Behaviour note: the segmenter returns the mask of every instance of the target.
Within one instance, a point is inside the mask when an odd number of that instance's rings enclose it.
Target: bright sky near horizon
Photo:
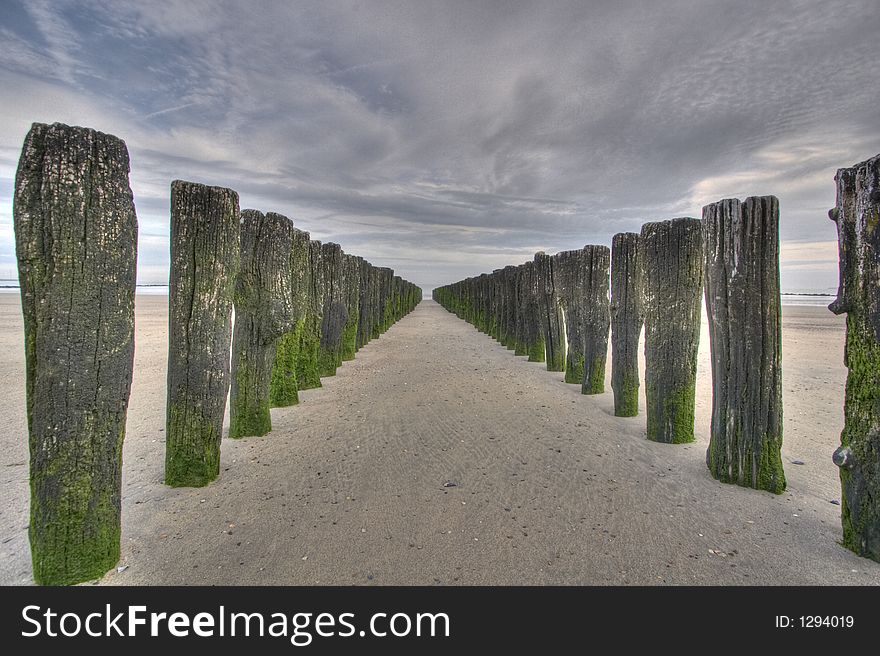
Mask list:
[[[131,178],[139,220],[139,283],[167,281],[169,185],[175,177],[231,187],[241,194],[241,206],[286,214],[301,228],[396,272],[426,289],[529,259],[536,250],[555,252],[593,243],[609,244],[614,232],[636,231],[646,221],[701,214],[702,205],[723,198],[770,194],[780,197],[783,291],[828,291],[837,285],[836,232],[826,213],[834,203],[834,173],[880,152],[880,86],[877,82],[877,37],[880,27],[876,1],[591,1],[273,2],[182,0],[115,2],[108,0],[4,0],[0,30],[0,278],[16,278],[12,215],[13,181],[22,142],[31,122],[62,122],[95,128],[124,138],[131,152]]]

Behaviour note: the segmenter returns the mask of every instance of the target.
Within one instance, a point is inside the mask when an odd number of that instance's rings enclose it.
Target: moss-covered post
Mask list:
[[[630,417],[638,415],[640,378],[638,358],[639,339],[644,319],[643,299],[644,289],[639,233],[616,233],[612,241],[611,284],[611,319],[612,365],[611,385],[613,389],[615,416]]]
[[[529,362],[545,362],[545,355],[544,338],[540,318],[540,312],[537,293],[537,276],[534,262],[530,261],[521,266],[524,270],[523,285],[521,299],[524,328],[523,329],[523,338],[525,342],[525,350]]]
[[[556,287],[559,298],[559,302],[564,314],[566,342],[565,382],[582,385],[585,379],[584,360],[585,347],[584,343],[586,291],[583,286],[586,281],[584,269],[585,264],[584,259],[586,254],[584,250],[561,251],[552,256]]]
[[[778,244],[779,222],[778,200],[772,196],[747,198],[743,203],[736,199],[727,199],[703,207],[703,224],[705,244],[705,294],[710,340],[713,399],[710,441],[707,453],[707,464],[713,476],[720,481],[782,494],[786,485],[781,456],[782,434],[781,329]]]
[[[841,446],[833,453],[833,461],[839,467],[842,490],[841,514],[844,546],[862,556],[880,561],[880,154],[855,166],[838,170],[836,175],[837,193],[836,207],[829,213],[838,226],[840,284],[837,298],[828,308],[836,314],[847,313],[845,363],[848,368],[845,405],[845,425],[841,435]]]
[[[319,368],[319,354],[323,316],[325,281],[324,268],[322,263],[323,251],[321,242],[317,240],[310,240],[309,245],[309,271],[306,295],[306,314],[300,336],[300,342],[297,357],[296,374],[299,391],[321,387]]]
[[[129,158],[125,143],[120,138],[85,128],[34,123],[25,139],[15,179],[13,218],[24,324],[26,372],[26,395],[30,459],[30,512],[29,533],[34,579],[40,585],[66,585],[99,578],[119,560],[122,450],[134,354],[134,303],[137,244],[137,222],[129,180]]]
[[[538,252],[534,257],[534,265],[536,274],[537,302],[545,350],[545,359],[547,371],[565,371],[565,346],[563,342],[563,322],[558,301],[558,296],[556,291],[552,258],[543,252]]]
[[[321,264],[323,271],[323,290],[321,332],[318,353],[318,371],[320,377],[334,376],[337,368],[342,362],[342,340],[344,328],[348,320],[348,313],[343,294],[343,255],[340,245],[333,243],[322,244]]]
[[[503,344],[510,350],[515,350],[516,344],[517,289],[517,267],[510,265],[503,268],[504,290],[504,339]]]
[[[287,217],[273,213],[264,214],[255,210],[244,210],[241,214],[240,236],[241,248],[241,266],[235,290],[235,321],[232,352],[232,379],[230,399],[230,438],[264,435],[271,431],[270,402],[270,384],[278,337],[292,329],[293,317],[290,257],[293,244],[294,227]]]
[[[584,376],[582,384],[582,394],[600,394],[604,392],[604,385],[610,323],[609,279],[610,261],[610,251],[607,246],[589,245],[583,248],[581,274],[584,280],[579,286],[583,289],[585,301],[583,305]]]
[[[359,304],[361,289],[362,258],[355,256],[343,254],[343,294],[348,318],[343,330],[341,353],[341,359],[345,361],[354,359],[356,354],[360,312]]]
[[[232,323],[233,293],[239,269],[239,203],[237,193],[229,189],[176,180],[171,183],[171,214],[169,304],[169,338],[166,415],[165,482],[172,487],[205,485],[219,476],[220,454],[223,422],[230,381],[230,350]]]
[[[489,274],[482,274],[480,277],[480,311],[481,315],[480,330],[486,334],[490,334],[491,326],[491,282]]]
[[[642,227],[640,239],[642,245],[645,288],[645,337],[647,436],[650,440],[668,443],[685,443],[694,441],[694,424],[696,369],[700,329],[701,298],[703,285],[703,254],[701,221],[693,218],[679,218],[666,221],[647,223]]]
[[[400,319],[401,286],[403,281],[401,277],[393,274],[391,282],[390,309],[390,314],[389,327],[395,323]]]
[[[311,274],[309,260],[310,239],[309,234],[294,227],[289,262],[291,281],[291,303],[292,315],[289,330],[278,338],[270,386],[270,407],[287,407],[298,404],[299,381],[297,373],[300,360],[300,349],[306,322],[310,316],[309,309],[309,291],[311,283]]]
[[[515,274],[516,279],[515,284],[515,292],[516,296],[515,301],[516,306],[515,313],[514,355],[518,356],[527,356],[526,337],[525,338],[527,319],[524,312],[524,287],[526,284],[526,273],[524,265],[518,265]]]
[[[388,329],[389,325],[389,313],[388,311],[391,293],[391,283],[393,275],[393,270],[386,267],[377,267],[378,276],[377,299],[375,310],[376,314],[374,320],[375,324],[374,333],[374,337],[378,337]]]
[[[360,265],[359,316],[357,334],[357,348],[359,349],[366,345],[370,340],[372,335],[373,301],[373,292],[375,285],[376,278],[375,267],[365,260],[363,260]]]
[[[490,315],[491,313],[489,335],[497,341],[501,342],[502,328],[503,304],[502,279],[502,269],[495,269],[490,276]]]

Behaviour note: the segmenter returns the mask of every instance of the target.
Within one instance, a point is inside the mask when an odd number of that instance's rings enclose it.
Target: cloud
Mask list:
[[[880,18],[869,0],[848,3],[674,2],[498,2],[266,3],[256,12],[249,2],[184,0],[135,3],[88,0],[12,4],[7,24],[0,32],[0,82],[11,99],[0,106],[0,184],[10,185],[23,136],[32,120],[85,124],[124,137],[132,155],[132,180],[142,233],[141,281],[162,281],[167,260],[168,191],[171,179],[183,178],[232,187],[240,193],[242,206],[282,212],[313,235],[386,266],[427,288],[529,258],[535,250],[557,251],[592,243],[609,243],[615,231],[638,230],[642,222],[682,215],[699,216],[703,205],[724,197],[773,194],[781,198],[784,282],[836,285],[836,274],[826,251],[803,250],[790,260],[787,243],[832,243],[835,230],[824,214],[834,201],[833,172],[879,152],[875,44]],[[0,190],[0,226],[11,217],[9,188]],[[11,252],[9,238],[0,230],[0,257]],[[811,278],[792,276],[811,267]]]

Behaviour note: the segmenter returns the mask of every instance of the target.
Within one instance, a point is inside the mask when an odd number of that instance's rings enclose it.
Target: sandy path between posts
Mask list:
[[[722,484],[711,479],[704,463],[711,398],[705,325],[700,353],[696,444],[664,445],[645,441],[645,417],[613,418],[611,393],[588,398],[537,363],[527,363],[429,300],[356,355],[319,389],[301,393],[301,406],[273,411],[274,432],[263,438],[224,440],[221,479],[203,489],[170,489],[162,485],[167,303],[165,296],[138,296],[136,364],[124,455],[122,572],[111,571],[101,582],[116,584],[879,584],[880,566],[840,548],[838,474],[830,459],[842,426],[844,322],[821,308],[784,306],[783,328],[785,427],[783,458],[790,487],[781,497]],[[31,583],[27,530],[27,452],[21,319],[17,294],[0,294],[0,368],[6,400],[0,411],[0,555],[0,583]]]

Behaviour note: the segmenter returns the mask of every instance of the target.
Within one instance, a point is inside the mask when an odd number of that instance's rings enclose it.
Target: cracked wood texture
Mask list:
[[[584,350],[584,376],[582,382],[582,394],[600,394],[604,392],[604,384],[610,324],[609,276],[610,264],[610,251],[606,246],[589,245],[582,248],[581,265],[579,272],[579,287],[583,290],[584,300],[582,307],[583,313],[581,321],[582,339]]]
[[[841,514],[844,546],[862,556],[880,561],[880,154],[855,166],[838,170],[836,176],[837,194],[836,207],[828,214],[836,223],[838,234],[840,279],[837,299],[828,308],[836,314],[847,313],[845,363],[848,369],[845,404],[845,425],[841,435],[841,446],[833,453],[833,461],[839,467],[842,491]]]
[[[237,193],[229,189],[176,180],[171,184],[171,218],[169,300],[169,340],[166,419],[165,483],[171,486],[203,486],[218,477],[223,421],[229,388],[231,327],[234,289],[239,267],[239,203]]]
[[[643,224],[640,236],[644,271],[645,293],[645,339],[647,434],[649,440],[667,443],[684,443],[694,441],[695,382],[700,329],[701,298],[703,285],[703,243],[701,222],[693,217]]]
[[[362,264],[363,258],[343,253],[343,296],[348,318],[343,330],[341,350],[341,361],[354,360],[357,349],[357,336],[359,328],[359,322],[360,310],[359,306]]]
[[[232,350],[232,380],[230,398],[230,438],[265,435],[272,429],[269,409],[270,383],[278,338],[292,328],[294,315],[290,262],[294,231],[292,223],[286,216],[273,213],[264,214],[255,210],[243,210],[241,214],[240,229],[241,265],[234,296],[236,314]]]
[[[125,143],[119,138],[86,128],[34,123],[25,139],[15,180],[13,215],[25,334],[27,411],[29,434],[31,503],[29,531],[34,577],[37,584],[64,585],[99,578],[118,561],[120,552],[120,508],[122,449],[134,354],[134,304],[137,244],[137,222],[129,180],[129,157]]]
[[[502,338],[501,342],[508,350],[515,350],[516,297],[516,275],[517,267],[510,265],[503,268],[501,273],[503,287],[502,290]]]
[[[377,337],[384,333],[389,328],[391,323],[390,308],[392,289],[393,269],[386,267],[379,267],[379,294],[377,306],[377,314],[376,321],[378,329],[376,336]]]
[[[625,417],[638,416],[640,377],[638,355],[639,340],[644,318],[644,286],[639,233],[616,233],[612,241],[611,280],[611,323],[612,363],[611,386],[613,391],[615,415]]]
[[[299,381],[297,371],[300,353],[300,347],[308,313],[308,291],[311,279],[309,265],[309,233],[294,228],[289,262],[291,281],[291,300],[292,314],[291,329],[278,339],[270,386],[270,407],[287,407],[298,404]]]
[[[323,250],[321,241],[311,240],[309,244],[309,269],[307,287],[307,308],[300,340],[296,372],[298,389],[303,390],[321,387],[319,368],[319,355],[324,303],[324,271],[322,261]]]
[[[565,365],[565,346],[563,342],[563,322],[560,310],[555,283],[552,257],[543,252],[538,252],[533,258],[536,274],[539,317],[545,348],[546,370],[551,371],[564,371]]]
[[[360,261],[360,271],[359,275],[360,287],[358,297],[359,314],[358,323],[356,345],[358,350],[364,346],[370,341],[372,333],[372,319],[373,313],[372,308],[373,298],[372,291],[375,284],[375,267],[365,260]]]
[[[564,314],[566,340],[567,344],[565,374],[564,379],[566,383],[580,384],[584,383],[584,361],[585,347],[584,340],[586,305],[586,291],[583,286],[586,278],[583,271],[585,252],[581,250],[571,250],[558,253],[552,256],[559,302]]]
[[[321,263],[324,283],[323,290],[322,316],[318,360],[319,377],[333,376],[342,362],[342,343],[344,328],[348,321],[348,312],[343,291],[343,253],[341,247],[334,243],[327,243],[322,245]]]
[[[781,317],[779,277],[779,205],[775,196],[749,197],[742,203],[736,199],[727,199],[703,207],[703,222],[705,245],[705,295],[709,326],[713,399],[710,440],[706,458],[710,472],[717,480],[781,494],[786,485],[782,462]]]
[[[539,316],[537,302],[536,276],[533,262],[527,262],[517,268],[517,334],[516,339],[517,345],[516,354],[528,356],[528,361],[539,362],[544,362],[544,349],[543,336],[539,322]]]

